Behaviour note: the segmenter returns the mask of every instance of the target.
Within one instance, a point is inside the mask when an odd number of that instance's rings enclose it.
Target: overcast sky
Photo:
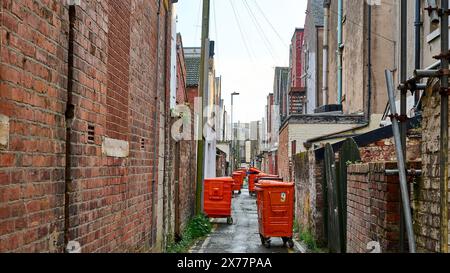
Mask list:
[[[303,27],[307,0],[211,0],[210,38],[216,42],[216,64],[217,76],[221,75],[223,80],[222,85],[222,97],[225,101],[227,111],[230,111],[230,94],[235,91],[241,94],[235,101],[234,113],[236,121],[247,122],[259,120],[264,116],[264,110],[267,95],[273,91],[274,66],[289,66],[289,45],[293,34],[296,27]],[[179,0],[177,7],[178,22],[177,31],[181,33],[185,47],[200,46],[201,32],[201,0]]]

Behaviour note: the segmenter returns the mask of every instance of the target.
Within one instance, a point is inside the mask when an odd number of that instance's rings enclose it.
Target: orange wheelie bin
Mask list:
[[[257,175],[255,179],[255,184],[256,186],[259,182],[264,181],[270,180],[273,181],[283,182],[283,178],[282,178],[277,175],[273,175],[262,173],[261,173]]]
[[[247,171],[248,177],[248,188],[250,196],[255,194],[255,179],[258,174],[262,173],[262,171],[258,169],[254,168],[250,168],[248,172]]]
[[[227,222],[229,225],[233,224],[232,212],[231,206],[233,183],[234,185],[234,179],[231,177],[223,177],[219,178],[212,178],[204,180],[204,212],[207,217],[212,218],[227,218]]]
[[[269,249],[271,245],[271,238],[276,237],[282,238],[284,245],[288,245],[289,249],[294,247],[293,236],[294,183],[286,182],[272,181],[268,181],[261,181],[256,185],[257,197],[257,205],[259,228],[261,243]]]
[[[240,194],[241,194],[242,186],[243,188],[244,179],[246,175],[246,173],[242,171],[236,171],[235,173],[234,171],[232,178],[233,176],[234,181],[233,188],[232,192],[238,191],[239,193]]]

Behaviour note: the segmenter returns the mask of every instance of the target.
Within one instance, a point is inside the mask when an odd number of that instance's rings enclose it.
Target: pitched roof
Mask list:
[[[201,59],[202,58],[198,57],[185,56],[186,70],[186,85],[189,86],[197,86],[199,85],[200,75],[200,63]]]

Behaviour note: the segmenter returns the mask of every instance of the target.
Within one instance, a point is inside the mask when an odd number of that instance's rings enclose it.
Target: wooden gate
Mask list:
[[[339,204],[341,209],[340,217],[341,229],[341,249],[344,254],[346,252],[347,238],[347,174],[347,168],[349,164],[353,164],[361,160],[359,148],[353,138],[348,138],[343,144],[339,153],[339,160],[337,172],[339,189],[340,200]]]
[[[329,251],[333,253],[346,253],[346,245],[347,205],[347,168],[348,164],[360,161],[360,155],[358,147],[353,139],[347,139],[339,152],[339,160],[336,162],[335,153],[330,143],[325,146],[324,161],[324,194],[326,197],[327,212],[326,219],[326,225]]]
[[[328,243],[329,251],[333,253],[340,253],[341,247],[341,225],[339,222],[339,212],[340,212],[338,188],[336,172],[336,167],[335,154],[333,149],[331,145],[327,144],[325,148],[324,160],[325,176],[325,181],[328,210],[327,220],[328,226]]]

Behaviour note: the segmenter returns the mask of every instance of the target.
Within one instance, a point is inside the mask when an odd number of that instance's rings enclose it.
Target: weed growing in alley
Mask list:
[[[298,238],[305,244],[309,251],[314,252],[318,252],[320,251],[316,242],[311,232],[304,228],[296,221],[294,221],[294,234],[298,234]]]
[[[314,251],[317,249],[317,245],[311,233],[307,231],[300,231],[299,234],[300,240],[304,242],[308,248],[309,249],[312,251]]]
[[[208,218],[204,215],[198,215],[191,219],[185,229],[179,242],[173,242],[167,246],[167,253],[186,253],[190,247],[194,244],[197,239],[207,236],[212,230],[212,226]]]

